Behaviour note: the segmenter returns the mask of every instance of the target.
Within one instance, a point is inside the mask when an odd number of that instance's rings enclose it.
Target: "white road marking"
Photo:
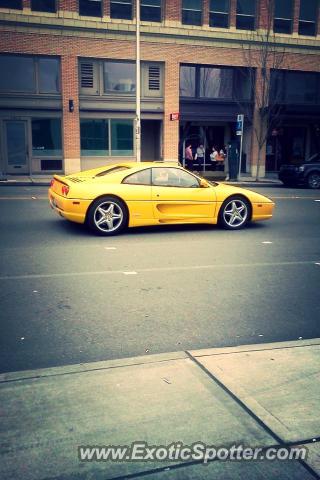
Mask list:
[[[116,247],[103,247],[107,250],[116,250]]]
[[[270,241],[263,241],[262,244],[271,244],[274,242]]]
[[[320,199],[315,199],[314,201],[316,202],[320,202]]]
[[[222,264],[200,265],[181,266],[171,267],[158,267],[141,269],[131,272],[119,270],[107,270],[95,271],[73,272],[57,273],[45,274],[39,274],[4,276],[0,276],[0,281],[11,280],[37,279],[46,278],[54,278],[90,276],[107,275],[116,275],[145,273],[166,272],[195,271],[193,270],[209,270],[220,269],[241,268],[279,267],[288,266],[311,265],[320,265],[320,264],[313,261],[291,261],[286,262],[268,262],[233,264]]]

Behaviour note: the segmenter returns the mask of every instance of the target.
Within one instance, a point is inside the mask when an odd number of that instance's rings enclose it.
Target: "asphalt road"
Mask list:
[[[275,217],[270,221],[254,224],[241,231],[230,232],[209,226],[156,227],[133,229],[117,237],[105,238],[94,236],[81,226],[62,220],[50,209],[46,199],[46,189],[41,187],[4,187],[0,187],[0,234],[1,238],[0,313],[1,317],[0,364],[2,372],[38,368],[179,350],[320,337],[320,191],[274,187],[255,187],[276,200]]]

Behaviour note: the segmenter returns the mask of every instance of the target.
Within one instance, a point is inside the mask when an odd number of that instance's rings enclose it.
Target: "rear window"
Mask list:
[[[117,172],[130,169],[126,166],[115,166],[117,167],[109,168],[109,169],[99,173],[95,176],[98,177],[108,175],[108,174]]]
[[[150,168],[145,170],[139,171],[128,176],[124,179],[122,183],[126,184],[141,185],[151,185],[151,170]]]

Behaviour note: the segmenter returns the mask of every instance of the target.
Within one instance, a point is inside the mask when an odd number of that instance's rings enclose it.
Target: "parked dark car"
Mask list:
[[[308,187],[313,189],[320,188],[320,153],[312,155],[306,162],[300,164],[294,165],[281,165],[279,173],[279,179],[282,181],[284,185],[305,185]]]

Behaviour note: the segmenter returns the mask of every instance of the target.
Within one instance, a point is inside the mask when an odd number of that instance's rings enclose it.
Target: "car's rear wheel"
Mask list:
[[[88,226],[97,233],[101,235],[114,235],[119,233],[127,226],[128,214],[125,204],[119,199],[112,197],[106,196],[95,200],[88,210],[87,222]]]
[[[219,223],[223,228],[227,229],[234,230],[242,228],[247,224],[250,219],[251,211],[251,206],[248,200],[240,196],[235,196],[226,200],[222,205],[219,214]]]
[[[307,183],[309,188],[313,189],[317,189],[320,188],[320,174],[316,172],[312,172],[314,173],[310,173],[307,179]]]

